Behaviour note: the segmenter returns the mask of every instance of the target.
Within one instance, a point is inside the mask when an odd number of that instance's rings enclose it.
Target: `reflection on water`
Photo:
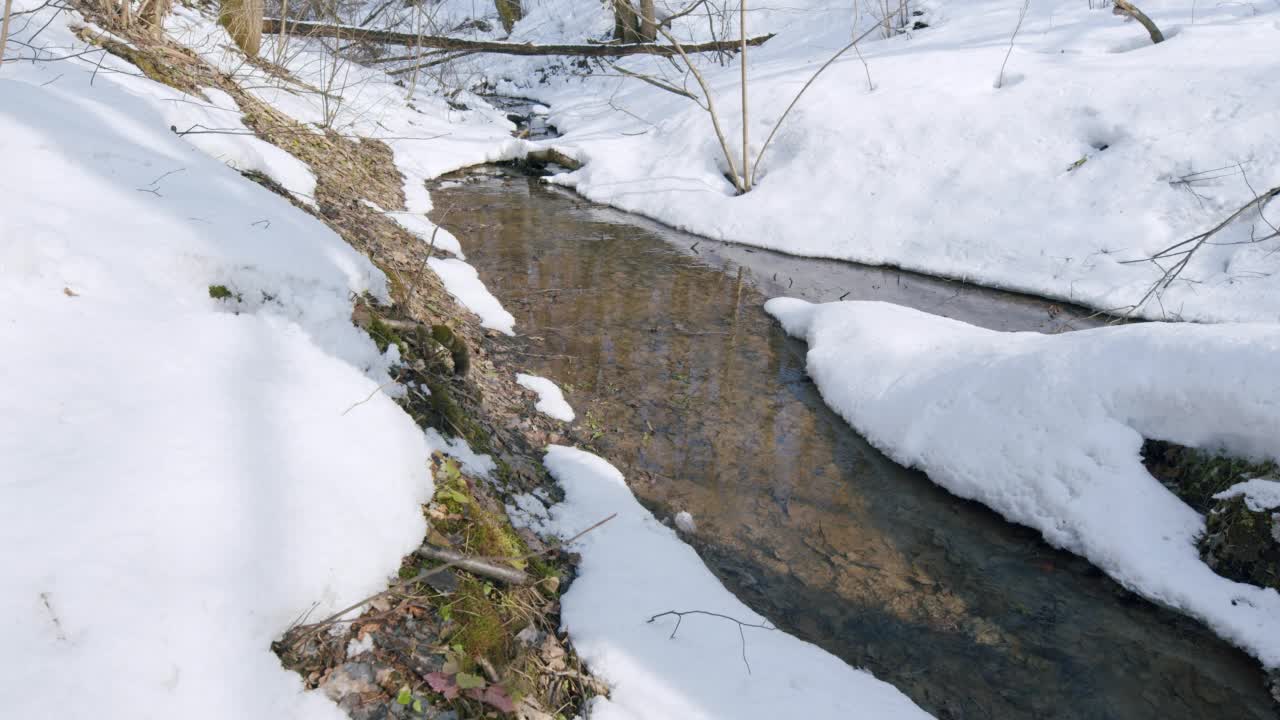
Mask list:
[[[942,718],[1273,718],[1258,665],[1196,624],[1130,595],[1077,557],[1047,547],[1033,531],[1008,524],[981,506],[950,496],[916,472],[898,467],[864,442],[825,406],[804,372],[804,345],[787,338],[761,309],[764,298],[783,293],[816,300],[883,299],[995,328],[1052,331],[1091,324],[1071,308],[885,270],[793,258],[700,240],[578,199],[528,178],[471,174],[468,182],[433,191],[438,216],[459,238],[482,278],[515,316],[522,336],[508,349],[527,370],[557,380],[578,412],[575,434],[624,470],[637,496],[661,516],[688,509],[698,522],[694,546],[730,588],[775,623],[898,686],[922,706]]]

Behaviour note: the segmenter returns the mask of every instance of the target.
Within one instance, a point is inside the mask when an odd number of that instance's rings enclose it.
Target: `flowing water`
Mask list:
[[[528,371],[557,381],[578,413],[575,434],[624,471],[636,495],[661,518],[687,509],[698,525],[689,540],[728,587],[775,624],[887,680],[940,718],[1276,718],[1259,665],[1196,623],[1145,602],[1106,578],[1085,561],[1047,546],[1035,532],[1010,524],[978,504],[950,496],[920,473],[899,467],[869,445],[827,408],[804,372],[805,345],[786,337],[760,307],[767,297],[784,294],[815,300],[878,298],[997,329],[1053,332],[1092,324],[1073,308],[890,270],[790,257],[699,239],[583,200],[533,179],[491,168],[458,175],[434,188],[435,217],[456,234],[484,281],[514,315],[521,335],[504,350]]]

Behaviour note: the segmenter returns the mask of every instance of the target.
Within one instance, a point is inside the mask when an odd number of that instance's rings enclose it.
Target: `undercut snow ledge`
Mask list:
[[[544,527],[566,538],[616,512],[616,518],[573,543],[581,558],[578,577],[562,599],[563,625],[592,672],[611,686],[611,697],[593,700],[591,720],[700,720],[705,718],[770,719],[793,717],[889,720],[930,717],[894,687],[848,665],[817,647],[777,630],[739,627],[727,619],[704,616],[686,617],[673,640],[674,617],[646,623],[651,616],[670,610],[701,610],[721,613],[750,624],[765,622],[724,588],[692,550],[637,502],[617,468],[595,455],[569,447],[551,445],[543,462],[565,490],[565,502],[552,507]],[[744,638],[750,673],[742,659]]]
[[[1148,474],[1139,457],[1144,436],[1196,447],[1218,446],[1242,454],[1275,456],[1280,432],[1280,387],[1275,380],[1275,358],[1280,356],[1280,327],[1257,325],[1149,324],[1101,328],[1059,335],[994,332],[887,303],[851,302],[816,305],[782,297],[765,305],[790,334],[809,342],[808,369],[826,401],[867,439],[899,463],[923,470],[932,480],[957,495],[982,502],[1011,520],[1038,529],[1050,543],[1084,556],[1129,589],[1196,617],[1273,669],[1280,664],[1280,593],[1220,577],[1201,562],[1195,545],[1205,521]]]

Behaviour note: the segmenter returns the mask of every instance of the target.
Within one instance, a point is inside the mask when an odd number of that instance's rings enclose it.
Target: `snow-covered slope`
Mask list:
[[[529,61],[491,64],[488,71],[507,90],[536,96],[552,105],[551,121],[566,133],[553,143],[586,163],[582,170],[556,179],[591,198],[709,236],[801,254],[894,265],[1111,309],[1137,304],[1163,271],[1150,263],[1133,263],[1214,226],[1258,193],[1280,184],[1280,11],[1274,4],[1208,4],[1185,0],[1140,2],[1169,38],[1153,46],[1141,27],[1080,0],[1034,2],[1009,48],[1022,4],[1008,0],[938,0],[917,4],[929,26],[885,41],[873,33],[860,47],[866,65],[851,51],[829,67],[800,100],[760,161],[756,190],[735,197],[708,115],[690,100],[604,69],[589,78],[541,83],[524,76]],[[1266,222],[1253,211],[1213,239],[1162,297],[1143,306],[1140,314],[1155,318],[1280,321],[1280,238],[1250,244],[1280,226],[1280,211],[1273,202]],[[865,16],[854,23],[849,8],[799,1],[750,12],[748,33],[779,32],[767,45],[750,53],[750,144],[753,157],[796,92],[834,51],[869,25]],[[703,70],[712,86],[730,148],[741,153],[738,64],[703,57]],[[573,35],[537,7],[513,35],[520,40]],[[663,60],[632,57],[622,65],[695,90],[698,86]],[[676,24],[682,38],[706,39],[707,19],[693,14]],[[552,5],[582,9],[591,3],[560,0]],[[1003,87],[993,87],[1009,52]]]
[[[418,506],[432,495],[426,443],[411,419],[375,388],[387,380],[387,360],[350,320],[352,294],[385,295],[383,275],[323,224],[240,175],[226,163],[248,163],[296,192],[307,192],[305,168],[287,155],[246,135],[177,137],[169,126],[239,125],[224,96],[211,94],[212,105],[142,78],[130,64],[96,52],[58,62],[6,62],[0,72],[0,282],[7,294],[0,316],[0,587],[0,703],[5,717],[130,718],[342,718],[336,707],[279,665],[269,643],[315,603],[319,613],[379,589],[426,530]],[[82,47],[65,24],[75,16],[48,6],[18,19],[9,55],[31,56],[33,34],[50,21],[34,44],[56,58]],[[14,10],[31,11],[41,3],[18,0]],[[211,286],[222,286],[229,297],[211,298]]]
[[[779,297],[765,306],[790,333],[809,342],[808,369],[826,401],[865,437],[899,463],[923,470],[931,479],[957,495],[983,502],[1011,520],[1038,529],[1051,544],[1081,554],[1127,587],[1151,599],[1191,614],[1272,668],[1280,665],[1280,592],[1223,579],[1201,561],[1195,544],[1205,520],[1148,474],[1139,457],[1144,436],[1196,447],[1223,447],[1244,455],[1277,457],[1280,434],[1280,388],[1275,379],[1276,357],[1280,355],[1280,329],[1267,325],[1196,325],[1153,323],[1050,335],[997,332],[886,303],[853,302],[816,305]]]

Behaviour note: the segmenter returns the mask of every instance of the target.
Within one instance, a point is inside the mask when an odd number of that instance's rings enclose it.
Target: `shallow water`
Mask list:
[[[872,448],[826,407],[804,372],[804,345],[785,336],[760,305],[780,293],[813,300],[880,299],[998,329],[1052,332],[1093,324],[1076,309],[895,271],[796,258],[699,239],[580,199],[536,180],[492,170],[460,174],[433,192],[436,219],[455,233],[486,284],[515,316],[520,336],[505,350],[530,372],[557,380],[578,413],[576,434],[625,472],[636,495],[662,518],[687,509],[698,525],[690,541],[727,586],[774,623],[891,682],[940,718],[1276,718],[1257,663],[1193,622],[1143,601],[1103,576],[1085,561],[1045,545],[1034,531],[1012,525],[978,504],[952,497],[919,473],[901,468]]]

